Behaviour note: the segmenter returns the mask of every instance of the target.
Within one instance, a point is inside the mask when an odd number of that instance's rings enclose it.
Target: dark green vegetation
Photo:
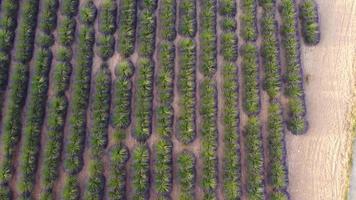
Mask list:
[[[195,158],[193,154],[187,151],[183,151],[179,156],[177,161],[178,169],[178,180],[180,188],[179,197],[179,199],[184,200],[193,200],[194,198],[194,192],[193,194],[195,179],[196,179],[195,162],[196,162]]]
[[[168,196],[172,188],[172,145],[170,141],[163,139],[156,142],[154,149],[154,155],[155,159],[154,168],[154,187],[160,197],[163,197]]]
[[[98,18],[99,24],[99,30],[101,33],[98,37],[97,41],[98,51],[98,55],[104,60],[106,60],[112,56],[114,52],[115,44],[115,39],[113,34],[115,33],[116,29],[116,24],[117,6],[115,1],[111,0],[107,0],[103,1],[100,9]]]
[[[176,1],[174,0],[163,0],[160,2],[161,6],[159,9],[159,13],[160,29],[159,28],[160,35],[162,40],[166,40],[173,41],[176,35],[175,25],[176,15]]]
[[[192,0],[184,0],[180,1],[178,9],[179,15],[179,20],[178,31],[181,35],[189,37],[194,37],[197,30],[196,29],[196,23],[197,25],[196,16],[196,1]]]
[[[139,55],[145,57],[150,57],[153,55],[155,47],[155,34],[156,22],[154,13],[149,9],[143,9],[139,11],[138,20],[138,31],[137,35],[138,49]]]
[[[118,46],[119,52],[123,54],[126,58],[127,57],[133,53],[135,44],[136,24],[136,11],[137,13],[136,5],[136,1],[128,0],[120,0],[119,14],[118,23],[118,33],[121,37],[118,37]]]
[[[282,43],[285,50],[286,65],[285,84],[285,94],[289,97],[288,110],[288,115],[289,115],[287,124],[290,131],[295,134],[302,134],[306,132],[307,128],[307,123],[305,117],[306,113],[304,97],[303,84],[302,70],[301,65],[299,43],[298,44],[297,34],[296,23],[297,25],[296,16],[296,9],[293,0],[283,0],[282,3],[280,13],[281,11],[282,23]]]
[[[195,42],[191,39],[183,39],[178,45],[179,54],[178,58],[180,69],[178,73],[178,89],[180,97],[179,104],[181,109],[177,124],[178,126],[177,137],[181,142],[186,144],[190,142],[194,139],[195,135],[195,122],[194,124],[195,116],[194,108],[195,104],[195,85],[196,51]]]
[[[129,157],[129,152],[127,148],[123,145],[116,145],[111,149],[110,156],[110,178],[108,181],[108,194],[110,199],[115,200],[121,200],[125,199],[126,190],[125,186],[126,172],[125,165]]]
[[[249,41],[255,41],[257,38],[257,29],[256,20],[257,22],[256,15],[256,0],[242,0],[241,3],[241,4],[243,11],[241,18],[241,35],[244,40]]]
[[[315,45],[319,43],[320,39],[319,21],[318,12],[316,4],[313,0],[305,0],[301,3],[300,8],[300,14],[302,29],[302,34],[305,42],[310,45]]]
[[[133,199],[145,199],[148,197],[149,185],[149,160],[150,154],[148,149],[147,146],[143,145],[144,144],[140,144],[133,149],[132,162],[132,167],[131,165],[132,171],[132,183],[133,195]]]

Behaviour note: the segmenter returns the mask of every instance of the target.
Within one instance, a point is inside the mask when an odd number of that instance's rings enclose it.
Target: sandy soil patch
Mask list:
[[[304,69],[305,75],[309,78],[305,85],[307,107],[308,111],[307,117],[311,126],[306,136],[294,136],[287,133],[288,162],[289,166],[289,189],[292,200],[339,200],[343,199],[347,189],[347,172],[349,157],[348,153],[351,149],[350,115],[353,99],[352,94],[355,84],[354,79],[356,63],[355,64],[356,51],[356,1],[352,0],[338,0],[332,1],[320,0],[316,0],[319,6],[319,10],[321,17],[321,24],[322,36],[320,44],[315,47],[302,47],[302,56],[304,64]]]

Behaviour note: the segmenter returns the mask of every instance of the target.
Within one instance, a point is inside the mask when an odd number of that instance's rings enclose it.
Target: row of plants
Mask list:
[[[163,0],[160,2],[159,13],[160,28],[159,30],[161,39],[164,40],[172,41],[175,39],[176,35],[175,25],[176,17],[176,1],[172,0]]]
[[[7,103],[6,107],[7,109],[4,115],[2,135],[3,135],[2,142],[2,149],[3,155],[0,167],[0,182],[1,188],[0,193],[0,197],[6,199],[10,198],[10,193],[9,182],[13,174],[13,167],[12,162],[15,155],[17,145],[18,145],[21,133],[21,117],[22,109],[25,103],[27,92],[28,75],[29,65],[28,61],[32,58],[32,54],[34,45],[34,38],[39,4],[39,0],[31,0],[23,3],[23,7],[19,15],[21,16],[19,26],[18,24],[17,32],[15,56],[18,62],[13,64],[13,72],[10,79],[11,80]]]
[[[310,45],[315,45],[319,43],[320,41],[320,33],[319,20],[318,11],[316,3],[312,0],[305,0],[301,3],[300,8],[300,14],[302,29],[302,34],[305,42]]]
[[[256,0],[243,0],[241,6],[242,10],[241,21],[241,37],[246,41],[256,41],[257,37],[257,29],[256,6]]]
[[[183,0],[179,2],[178,13],[179,19],[178,30],[179,34],[184,36],[193,38],[195,36],[197,29],[197,21],[196,17],[197,13],[196,8],[196,1],[192,0]]]
[[[173,101],[173,90],[174,68],[175,50],[173,42],[163,41],[159,44],[158,53],[158,62],[159,68],[156,82],[158,94],[159,104],[156,110],[157,114],[157,130],[158,134],[162,137],[170,137],[172,133],[173,129],[173,109],[172,105]]]
[[[40,146],[41,130],[44,120],[47,98],[47,93],[49,85],[49,73],[52,61],[52,53],[50,48],[54,42],[49,43],[45,42],[38,42],[34,65],[34,72],[31,78],[30,89],[29,88],[27,111],[26,111],[23,135],[23,142],[20,157],[20,166],[19,170],[21,175],[19,182],[19,191],[21,198],[25,199],[30,198],[32,192],[34,188],[35,180],[35,175],[37,168],[38,158],[40,150]],[[40,12],[41,19],[39,23],[39,30],[36,37],[39,40],[53,37],[52,33],[56,27],[58,1],[54,0],[47,0],[42,3],[42,8]]]
[[[126,146],[122,145],[124,144],[121,144],[113,146],[110,152],[110,174],[108,182],[108,195],[110,199],[115,200],[124,200],[126,197],[126,187],[125,189],[126,183],[126,162],[128,161],[129,157],[129,151]]]
[[[216,0],[203,0],[199,1],[201,9],[200,16],[199,15],[200,23],[199,22],[200,30],[199,36],[200,44],[200,50],[199,54],[200,62],[200,70],[204,76],[213,76],[216,70],[217,63],[216,59],[217,49],[216,24],[217,16],[216,17],[217,4]]]
[[[62,15],[69,17],[74,17],[78,12],[79,1],[77,0],[62,0],[60,6],[60,10]]]
[[[131,166],[132,174],[131,181],[133,193],[133,199],[147,199],[149,194],[150,181],[149,168],[149,164],[150,154],[149,149],[146,145],[142,144],[138,144],[134,149],[132,155],[132,162]]]
[[[117,8],[116,1],[110,0],[106,0],[102,2],[101,8],[99,14],[99,30],[101,33],[98,37],[97,42],[97,46],[98,50],[97,53],[104,61],[108,59],[114,54],[115,48],[115,39],[113,34],[115,33],[116,29],[116,22]]]
[[[137,82],[136,99],[135,112],[136,120],[134,125],[134,129],[133,133],[136,139],[140,141],[144,141],[147,140],[151,133],[152,106],[153,96],[153,83],[154,67],[153,63],[150,59],[146,58],[142,58],[138,61],[137,74]]]
[[[178,156],[177,161],[178,173],[177,177],[180,190],[179,193],[179,199],[184,200],[191,200],[195,199],[194,190],[196,176],[195,165],[196,161],[195,157],[193,153],[186,151],[182,151]]]
[[[93,24],[94,20],[90,20],[89,23],[83,23],[79,29],[78,40],[78,48],[77,52],[76,65],[74,68],[74,74],[71,105],[71,113],[69,117],[69,133],[68,142],[65,147],[65,157],[64,164],[66,171],[70,174],[75,174],[81,170],[83,164],[82,155],[84,148],[84,142],[86,130],[86,112],[89,99],[90,81],[93,53],[93,47],[95,40],[95,32],[93,28]],[[83,7],[82,9],[86,9],[92,5],[92,1],[88,1]]]
[[[132,94],[131,90],[132,86],[131,78],[134,72],[134,67],[132,63],[128,60],[124,60],[117,65],[115,72],[117,77],[114,84],[113,105],[111,120],[111,124],[118,129],[123,129],[127,128],[130,124],[131,106],[131,98]],[[124,135],[121,135],[119,139],[124,139]]]
[[[72,61],[72,51],[71,46],[74,41],[76,23],[73,15],[63,15],[58,24],[57,31],[57,41],[59,44],[55,58],[56,60],[54,68],[52,90],[54,95],[48,100],[47,117],[47,143],[44,144],[44,153],[43,157],[41,183],[41,193],[40,200],[51,200],[55,199],[53,191],[54,185],[59,173],[59,167],[61,160],[61,156],[63,140],[63,134],[66,114],[67,114],[68,101],[65,95],[65,91],[69,88],[70,77],[72,69],[71,59]],[[72,1],[72,6],[79,5],[79,1]],[[64,0],[61,5],[63,6],[70,1]],[[77,8],[72,7],[71,10],[76,10]]]
[[[140,56],[145,57],[152,57],[155,49],[155,38],[156,22],[156,18],[154,12],[148,8],[145,7],[139,11],[138,18],[138,31],[137,35],[138,45],[138,52]]]
[[[252,43],[248,43],[244,45],[243,45],[241,49],[242,64],[243,82],[244,87],[243,102],[243,107],[245,110],[249,115],[258,113],[260,109],[259,87],[258,79],[259,81],[258,71],[257,54],[257,50],[256,46]]]
[[[118,50],[123,56],[127,57],[133,54],[135,46],[136,28],[136,14],[137,10],[136,1],[128,0],[120,0],[118,24]]]
[[[196,83],[195,85],[196,59],[196,46],[194,40],[189,38],[184,38],[179,42],[178,47],[178,60],[180,68],[178,74],[178,80],[177,84],[179,96],[179,104],[180,110],[177,117],[177,131],[176,136],[181,143],[187,144],[191,142],[195,137],[195,91]]]
[[[217,113],[217,93],[216,86],[214,81],[206,77],[200,85],[200,98],[201,102],[199,111],[201,116],[202,123],[201,124],[201,133],[202,137],[201,142],[202,142],[201,147],[202,146],[201,154],[203,166],[202,173],[202,180],[201,185],[204,192],[205,192],[204,197],[206,199],[216,199],[215,192],[217,185],[217,178],[218,174],[217,169],[217,157],[216,153],[217,149],[217,127],[216,123]]]
[[[169,139],[159,139],[154,146],[154,188],[158,195],[163,198],[168,196],[172,189],[172,178],[173,180],[172,172],[173,168],[172,164],[172,148],[173,148],[172,144]]]
[[[221,64],[223,81],[222,84],[223,104],[222,108],[223,112],[222,116],[224,129],[223,136],[224,147],[223,164],[223,182],[222,182],[224,198],[230,200],[238,199],[241,195],[240,175],[240,156],[239,133],[238,126],[239,122],[238,97],[238,82],[237,78],[238,68],[234,62],[237,58],[237,43],[236,26],[233,25],[236,24],[235,16],[236,18],[236,1],[232,0],[219,0],[219,13],[222,17],[220,25],[228,26],[224,28],[222,26],[222,32],[220,35],[220,42],[221,46],[220,53],[223,58],[223,63]]]
[[[248,199],[265,199],[264,188],[264,177],[263,173],[264,169],[263,164],[263,150],[262,143],[261,126],[259,118],[256,116],[250,116],[247,121],[245,128],[245,137],[247,157],[246,159],[247,161],[247,193]]]
[[[61,196],[63,200],[79,200],[80,198],[80,192],[79,181],[77,176],[67,176],[65,181],[63,190]]]
[[[286,59],[286,73],[284,78],[285,84],[285,94],[289,97],[288,108],[288,119],[287,126],[290,131],[294,134],[304,134],[307,129],[307,122],[305,118],[306,110],[304,96],[303,75],[300,56],[300,47],[299,40],[297,36],[297,20],[295,4],[294,0],[283,0],[280,9],[282,21],[282,43],[285,51],[284,55]]]
[[[97,158],[91,159],[89,165],[88,176],[84,193],[84,199],[89,200],[99,200],[103,199],[104,195],[105,184],[104,167],[102,162],[99,157],[95,157]]]
[[[17,17],[19,4],[18,1],[7,0],[3,0],[1,4],[1,13],[2,17],[0,20],[0,103],[3,102],[4,95],[8,82],[9,67],[11,62],[11,51],[14,44],[13,44],[15,36],[15,32],[17,25]],[[2,103],[0,104],[0,109],[2,109]]]

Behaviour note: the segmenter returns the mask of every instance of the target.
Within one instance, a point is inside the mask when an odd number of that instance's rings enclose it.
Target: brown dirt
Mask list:
[[[308,76],[308,81],[305,85],[306,99],[306,103],[308,111],[307,117],[310,126],[307,134],[303,136],[295,136],[287,133],[287,138],[289,173],[289,190],[292,200],[342,200],[348,188],[347,178],[348,164],[351,148],[351,140],[350,121],[355,81],[354,77],[355,73],[356,27],[356,3],[354,0],[334,1],[328,1],[316,0],[319,6],[320,17],[321,21],[321,41],[319,45],[312,47],[302,46],[302,54],[305,76]]]

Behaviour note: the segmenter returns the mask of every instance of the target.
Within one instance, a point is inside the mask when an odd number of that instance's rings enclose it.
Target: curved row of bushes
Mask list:
[[[241,7],[243,11],[241,17],[241,36],[244,40],[249,41],[256,41],[257,37],[257,27],[256,8],[256,4],[257,6],[256,0],[243,0],[241,3]]]
[[[197,18],[196,7],[196,1],[192,0],[183,0],[179,2],[178,13],[179,19],[178,30],[179,34],[184,36],[193,38],[195,36],[197,29],[197,21],[196,16]]]
[[[128,0],[120,0],[118,23],[118,35],[119,33],[118,42],[118,50],[123,56],[127,57],[131,55],[134,51],[135,46],[136,28],[136,11],[137,13],[136,1]]]
[[[30,0],[23,3],[20,14],[21,18],[17,30],[15,56],[17,63],[14,63],[9,92],[8,95],[8,102],[6,106],[7,109],[4,115],[2,135],[3,135],[2,142],[2,149],[3,155],[0,167],[0,186],[1,184],[0,197],[6,199],[10,197],[10,192],[8,183],[12,176],[13,171],[13,167],[12,163],[20,137],[22,124],[21,121],[21,115],[23,106],[24,106],[27,93],[29,62],[31,59],[34,45],[34,41],[38,10],[39,4],[39,0]]]
[[[132,94],[131,90],[132,86],[131,78],[134,72],[134,67],[132,63],[128,60],[124,60],[117,65],[115,70],[116,74],[116,79],[114,84],[113,105],[111,120],[112,124],[115,128],[121,129],[125,129],[130,125],[131,105],[131,98]],[[124,139],[124,135],[119,134],[119,139]]]
[[[204,76],[211,76],[215,73],[217,64],[216,58],[217,50],[216,24],[217,24],[216,20],[217,16],[216,15],[217,6],[216,0],[203,0],[199,1],[201,9],[200,14],[200,34],[199,32],[200,48],[199,56],[200,60],[200,70]]]
[[[42,43],[44,42],[38,44],[38,48],[37,48],[34,65],[34,72],[31,78],[31,82],[29,90],[28,99],[29,102],[27,108],[25,119],[25,125],[23,135],[23,143],[21,151],[20,164],[19,170],[21,175],[19,182],[19,191],[21,198],[30,198],[35,182],[35,174],[37,169],[38,159],[40,148],[41,129],[44,121],[45,112],[47,97],[47,93],[49,85],[49,73],[52,61],[52,54],[50,47],[54,43]],[[42,8],[40,12],[41,19],[39,23],[39,31],[37,34],[37,39],[49,37],[49,38],[53,37],[52,32],[56,27],[57,13],[57,8],[58,4],[57,0],[47,0],[42,2]]]
[[[158,55],[158,63],[160,67],[158,73],[156,82],[158,94],[159,104],[156,111],[157,113],[157,130],[158,134],[162,137],[170,137],[173,131],[173,109],[172,105],[173,101],[173,90],[174,68],[175,50],[173,42],[163,41],[159,44]]]
[[[53,92],[53,97],[48,100],[47,117],[47,142],[44,146],[44,154],[41,182],[41,193],[40,200],[53,200],[54,198],[53,188],[58,176],[59,172],[58,172],[61,159],[62,144],[64,127],[68,104],[68,101],[65,95],[65,91],[68,90],[72,68],[71,62],[72,58],[72,51],[71,46],[74,41],[76,23],[73,15],[64,15],[59,21],[57,29],[57,41],[60,45],[55,56],[56,62],[54,67],[52,88]],[[74,6],[79,4],[79,0],[71,1],[71,5],[67,4],[69,0],[64,0],[62,3],[62,9],[66,8],[72,10],[77,10]],[[68,10],[61,13],[72,13]]]
[[[259,77],[258,72],[257,53],[257,49],[255,45],[251,43],[248,43],[241,47],[242,66],[243,80],[244,89],[243,100],[243,106],[245,110],[248,114],[256,114],[260,111],[259,85],[258,81]]]
[[[70,174],[75,174],[81,170],[83,164],[82,155],[84,148],[84,142],[86,130],[86,113],[89,99],[90,81],[93,53],[93,47],[95,40],[95,33],[93,27],[93,20],[89,20],[90,23],[85,23],[79,28],[78,41],[78,48],[77,52],[76,65],[74,68],[74,74],[71,107],[71,114],[69,117],[69,133],[68,142],[65,147],[65,158],[64,162],[65,170]],[[91,0],[81,8],[86,9],[92,5]]]
[[[161,39],[165,40],[172,41],[175,39],[176,35],[175,20],[176,22],[176,1],[174,0],[162,0],[160,3],[159,14],[160,28],[159,30]]]
[[[172,173],[173,168],[172,163],[172,152],[173,146],[171,142],[169,140],[165,139],[160,139],[154,146],[154,188],[158,195],[163,198],[168,196],[172,189],[172,182],[173,178]]]
[[[137,140],[142,141],[147,140],[151,133],[152,106],[153,96],[153,84],[154,66],[151,60],[146,58],[141,58],[138,63],[137,81],[136,100],[135,111],[136,119],[133,133]]]
[[[117,8],[116,1],[110,0],[106,0],[102,2],[101,8],[99,14],[99,31],[102,33],[98,36],[97,41],[97,46],[98,50],[97,53],[104,61],[108,59],[114,54],[115,48],[115,39],[113,34],[115,33],[116,29],[116,22]]]
[[[0,99],[2,103],[8,82],[9,68],[11,61],[11,51],[14,44],[13,44],[15,36],[15,32],[17,25],[17,17],[19,4],[18,1],[6,0],[1,1],[1,13],[2,17],[0,20]],[[0,110],[2,110],[2,104],[1,102]]]
[[[195,157],[193,153],[187,151],[183,151],[183,152],[179,154],[177,159],[178,173],[178,177],[177,177],[180,190],[179,193],[179,199],[186,200],[193,200],[195,195],[194,194],[194,189],[196,176],[195,165],[196,161]]]
[[[283,0],[280,9],[282,21],[282,43],[285,51],[284,55],[286,59],[286,73],[284,78],[285,84],[285,94],[289,97],[288,108],[288,119],[287,126],[290,131],[294,134],[304,134],[306,131],[308,126],[307,122],[305,118],[306,112],[305,102],[304,98],[303,75],[300,56],[300,49],[299,40],[297,37],[297,20],[295,4],[294,0]]]
[[[262,142],[261,127],[259,118],[255,116],[250,116],[245,127],[245,137],[247,156],[247,195],[249,199],[265,199],[264,188],[264,177],[263,173],[264,169],[263,164],[263,151]]]
[[[218,174],[217,169],[217,157],[216,153],[217,149],[217,127],[216,123],[217,113],[217,93],[216,86],[214,81],[210,79],[205,79],[200,86],[200,100],[201,98],[200,113],[202,122],[201,125],[202,145],[201,143],[202,148],[201,152],[203,164],[202,175],[202,180],[201,184],[203,189],[205,193],[204,198],[207,199],[216,199],[215,192],[217,185],[217,178]]]
[[[110,199],[115,200],[124,200],[126,196],[126,187],[125,189],[126,183],[126,163],[129,158],[129,151],[125,145],[121,144],[120,145],[116,145],[111,149],[110,154],[110,174],[108,182],[108,195]]]
[[[318,11],[316,3],[312,0],[305,0],[301,3],[300,8],[300,14],[302,29],[302,34],[305,42],[310,45],[315,45],[319,43],[320,41],[320,33],[319,20]]]
[[[147,146],[143,144],[139,144],[139,145],[135,147],[133,151],[131,168],[132,172],[131,182],[132,186],[133,194],[133,199],[147,199],[149,194],[150,181],[149,168],[149,164],[150,154],[149,150]]]
[[[179,95],[179,105],[180,109],[177,123],[177,131],[176,136],[181,143],[187,144],[191,142],[195,137],[195,100],[195,81],[196,59],[196,46],[193,40],[194,39],[186,38],[180,41],[178,45],[178,60],[180,68],[178,74],[178,80],[177,84]]]

